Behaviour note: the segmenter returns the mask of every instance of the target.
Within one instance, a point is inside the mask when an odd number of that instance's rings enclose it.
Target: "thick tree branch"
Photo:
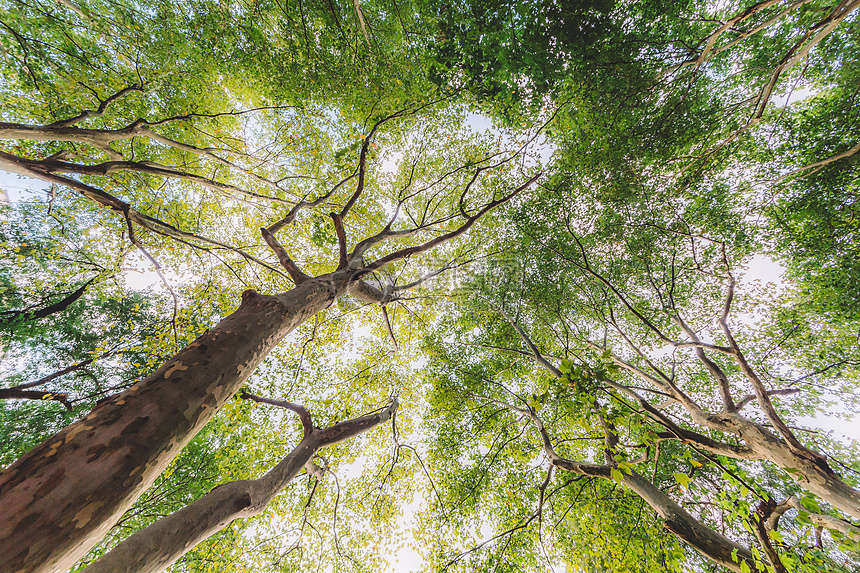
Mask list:
[[[395,399],[386,406],[375,412],[322,429],[312,428],[295,448],[264,476],[254,480],[238,480],[218,486],[208,494],[170,515],[137,532],[85,569],[85,573],[160,573],[195,546],[236,519],[261,514],[268,504],[308,463],[319,449],[360,434],[391,419],[399,404]],[[288,403],[265,401],[283,406]]]
[[[796,452],[808,452],[777,413],[768,395],[768,391],[746,359],[732,333],[728,323],[728,319],[734,295],[735,281],[734,277],[729,274],[729,280],[723,315],[720,317],[719,323],[728,342],[733,351],[735,359],[742,371],[753,387],[759,405],[769,420],[781,435]],[[728,272],[728,264],[724,257],[724,263]]]
[[[15,399],[38,400],[50,400],[59,402],[64,405],[67,410],[72,411],[72,405],[68,398],[68,394],[57,392],[49,392],[30,390],[23,390],[16,387],[5,389],[0,389],[0,400]]]
[[[778,80],[783,72],[807,56],[811,50],[834,30],[844,19],[860,5],[860,0],[844,1],[838,4],[829,15],[817,23],[806,32],[802,38],[795,43],[773,71],[769,80],[762,89],[755,105],[755,111],[751,119],[757,120],[761,118]]]
[[[106,176],[118,172],[131,172],[144,173],[161,177],[183,180],[199,184],[203,187],[223,193],[229,196],[231,193],[252,199],[269,201],[275,203],[293,205],[294,201],[266,195],[262,195],[231,184],[220,182],[212,178],[202,176],[152,162],[118,161],[111,161],[93,165],[86,165],[46,159],[39,162],[44,170],[51,173],[74,173],[84,175]]]
[[[312,417],[309,411],[302,405],[289,402],[261,397],[253,394],[244,389],[239,394],[240,398],[260,403],[272,405],[288,409],[298,414],[303,427],[305,438],[314,430]]]
[[[755,564],[752,554],[748,549],[721,535],[694,517],[652,483],[634,471],[628,473],[621,471],[621,482],[635,492],[664,520],[664,527],[707,557],[734,572],[741,573],[741,563],[745,563],[750,570],[754,570]],[[495,399],[484,398],[530,418],[541,436],[544,451],[556,467],[581,475],[613,480],[611,465],[582,464],[562,457],[556,453],[546,430],[539,416],[530,408],[520,408]]]
[[[60,184],[75,190],[98,205],[108,208],[148,230],[163,236],[186,241],[203,242],[238,254],[247,260],[261,265],[277,273],[282,274],[280,270],[246,253],[242,250],[202,236],[182,231],[156,218],[141,213],[132,208],[131,205],[109,194],[102,190],[74,179],[58,175],[39,169],[39,162],[30,160],[0,151],[0,168],[21,175],[38,178],[48,182]]]
[[[260,231],[265,241],[276,255],[280,263],[287,271],[296,286],[297,286],[309,278],[289,256],[284,248],[280,244],[271,232],[266,228],[261,228]]]
[[[132,91],[136,91],[143,92],[143,88],[135,83],[120,90],[112,95],[101,101],[97,109],[93,110],[85,110],[76,116],[66,120],[58,121],[48,125],[50,127],[68,127],[90,118],[103,115],[109,105],[126,94]]]
[[[98,275],[89,280],[80,287],[60,300],[52,304],[37,310],[26,310],[4,311],[0,312],[0,328],[5,324],[10,324],[20,317],[25,317],[25,320],[38,320],[64,311],[83,295],[87,288],[100,276]]]
[[[774,573],[788,573],[785,567],[782,563],[777,552],[771,542],[767,526],[768,519],[776,508],[776,504],[769,497],[766,501],[762,501],[758,506],[755,513],[752,517],[752,526],[757,538],[769,561]]]
[[[802,391],[798,388],[785,388],[783,389],[770,390],[765,393],[769,396],[791,395]],[[741,400],[739,400],[736,406],[736,411],[740,411],[742,409],[748,404],[754,400],[756,400],[756,394],[745,395]]]
[[[48,382],[61,377],[69,373],[82,369],[91,364],[95,361],[112,355],[116,353],[116,350],[110,350],[96,357],[91,358],[75,364],[31,382],[22,384],[9,388],[9,390],[22,390],[31,388],[42,385]]]
[[[337,239],[339,256],[338,269],[344,269],[348,267],[349,263],[347,256],[347,240],[343,224],[342,216],[337,213],[333,212],[329,213],[334,225]]]
[[[773,185],[778,185],[791,176],[812,169],[816,170],[843,158],[852,156],[860,151],[860,142],[857,145],[850,149],[843,152],[820,161],[797,168],[785,174],[775,181]]]
[[[779,3],[780,0],[764,0],[755,4],[728,20],[707,37],[705,45],[699,54],[695,59],[690,59],[672,67],[664,73],[671,73],[686,66],[693,65],[698,69],[711,55],[711,53],[720,37],[728,30],[759,12]]]

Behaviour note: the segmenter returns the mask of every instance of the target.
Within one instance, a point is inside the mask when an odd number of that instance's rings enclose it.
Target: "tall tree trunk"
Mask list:
[[[390,419],[397,407],[397,401],[377,412],[339,423],[325,429],[315,428],[305,435],[302,441],[268,473],[256,480],[239,480],[220,485],[201,498],[137,532],[85,569],[82,573],[159,573],[167,568],[195,546],[235,520],[260,514],[268,504],[298,473],[310,460],[315,452],[326,446],[360,434]]]
[[[308,280],[282,295],[263,295],[246,290],[239,308],[141,382],[96,407],[90,414],[48,439],[0,474],[0,571],[7,573],[43,573],[66,570],[91,549],[223,404],[235,394],[263,358],[286,334],[326,307],[346,288],[345,276],[331,275]]]

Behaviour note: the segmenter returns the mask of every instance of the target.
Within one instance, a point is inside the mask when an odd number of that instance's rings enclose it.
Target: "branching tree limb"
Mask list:
[[[254,401],[285,407],[297,412],[302,419],[305,434],[300,443],[271,470],[258,479],[232,481],[217,487],[208,494],[170,515],[135,533],[84,570],[88,573],[158,573],[163,571],[196,545],[235,520],[260,514],[274,497],[312,460],[312,456],[322,448],[360,434],[391,419],[399,404],[394,400],[378,411],[322,429],[314,428],[308,411],[304,407],[291,403],[257,397],[246,393],[246,397]]]

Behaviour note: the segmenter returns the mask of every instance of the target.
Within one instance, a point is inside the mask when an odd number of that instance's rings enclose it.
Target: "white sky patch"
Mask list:
[[[801,87],[791,90],[789,95],[784,101],[783,105],[787,106],[807,99],[817,94],[821,90],[809,87]]]
[[[382,172],[389,175],[394,175],[397,173],[399,166],[402,161],[404,156],[403,152],[391,152],[386,159],[382,160],[379,167]]]
[[[484,133],[493,129],[493,124],[491,119],[485,115],[474,113],[470,113],[467,117],[466,123],[472,132],[477,133]]]
[[[19,175],[5,171],[0,170],[0,188],[5,192],[7,200],[14,203],[20,201],[25,200],[27,195],[37,193],[43,193],[50,188],[50,184],[44,181]]]
[[[758,254],[748,260],[744,268],[738,274],[738,281],[741,286],[750,284],[758,280],[760,283],[773,285],[778,293],[782,293],[786,288],[783,277],[787,269],[781,264],[768,255]]]
[[[164,283],[156,272],[152,262],[147,259],[138,251],[132,251],[126,257],[125,264],[122,268],[122,278],[127,288],[138,291],[145,291],[149,290],[160,291],[165,295],[169,295]],[[165,268],[162,273],[166,281],[174,288],[179,285],[193,281],[196,276],[178,274]]]

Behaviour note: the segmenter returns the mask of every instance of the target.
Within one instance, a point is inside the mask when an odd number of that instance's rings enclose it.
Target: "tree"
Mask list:
[[[483,215],[533,184],[539,174],[510,190],[490,193],[490,199],[469,209],[472,194],[485,185],[481,175],[506,167],[518,153],[479,159],[455,178],[445,174],[422,189],[411,179],[396,197],[395,211],[383,228],[357,242],[350,252],[343,222],[365,191],[369,152],[376,132],[387,123],[416,112],[405,109],[378,120],[363,139],[354,171],[324,195],[311,201],[297,201],[286,216],[261,232],[297,287],[280,295],[261,295],[251,289],[244,292],[241,307],[134,387],[104,402],[85,418],[54,436],[3,472],[2,496],[17,517],[5,523],[9,546],[22,549],[4,552],[13,570],[68,567],[96,542],[209,419],[239,389],[259,362],[286,334],[348,291],[383,304],[394,296],[394,286],[385,293],[363,281],[363,277],[394,262],[423,253],[468,231]],[[299,211],[325,202],[353,178],[356,186],[343,200],[342,209],[331,214],[338,241],[339,262],[335,271],[315,277],[306,276],[275,238],[273,233],[294,219]],[[104,164],[94,172],[91,167],[52,159],[34,161],[3,152],[4,164],[22,173],[67,185],[101,206],[112,209],[126,219],[130,239],[136,243],[134,225],[172,237],[191,237],[174,227],[134,210],[129,204],[89,184],[55,173],[59,172],[110,173],[112,164]],[[37,128],[6,125],[7,133],[18,135],[25,129],[37,138],[57,135],[68,140],[94,143],[107,149],[130,128],[97,132],[84,128]],[[464,181],[458,196],[444,198],[457,206],[450,216],[433,193],[410,223],[396,225],[399,211],[414,209],[415,199],[433,188],[458,184],[457,178]],[[432,238],[388,253],[365,263],[365,256],[381,242],[428,233]],[[143,174],[153,169],[182,178],[197,176],[140,162]],[[21,539],[45,539],[45,546],[27,546]],[[67,487],[74,487],[77,495],[70,500]],[[122,436],[134,436],[134,448]],[[77,451],[89,452],[85,462]],[[120,169],[136,168],[121,162]],[[50,519],[45,513],[52,506]]]
[[[322,478],[324,470],[313,463],[312,456],[323,447],[350,438],[392,418],[397,408],[396,398],[377,412],[342,422],[324,429],[316,428],[309,412],[299,405],[269,400],[251,395],[244,395],[256,401],[270,403],[294,410],[301,418],[304,431],[304,438],[284,459],[262,477],[255,480],[235,481],[220,485],[205,496],[134,534],[85,570],[95,573],[102,571],[156,572],[162,571],[195,545],[237,518],[258,514],[265,508],[275,495],[305,467],[318,479]]]
[[[128,380],[146,361],[147,352],[154,358],[159,340],[163,340],[165,325],[159,321],[156,302],[145,294],[123,288],[119,278],[129,249],[103,240],[97,242],[105,250],[91,248],[96,238],[87,236],[92,221],[79,212],[73,221],[62,221],[63,204],[49,200],[48,206],[22,203],[3,211],[2,245],[6,255],[1,268],[4,307],[0,340],[5,358],[0,393],[6,447],[3,453],[3,464],[9,463],[95,405],[98,400],[132,384]],[[44,400],[50,400],[67,410],[58,416],[58,408],[44,408]],[[43,402],[25,404],[22,400]]]
[[[732,317],[737,296],[733,260],[747,249],[736,233],[735,241],[707,238],[676,213],[664,222],[652,197],[626,203],[624,212],[600,221],[586,200],[559,226],[553,218],[541,219],[538,213],[556,213],[552,204],[568,200],[556,188],[525,211],[519,223],[527,239],[513,256],[523,265],[521,277],[479,293],[486,301],[446,332],[456,332],[456,351],[438,342],[437,398],[439,410],[450,412],[438,429],[442,451],[451,445],[449,433],[475,435],[491,450],[481,458],[502,474],[492,480],[498,490],[511,488],[510,462],[527,474],[545,471],[539,503],[520,507],[498,526],[500,539],[551,522],[558,529],[541,533],[554,541],[566,531],[558,525],[565,515],[550,498],[565,489],[588,485],[581,478],[597,478],[624,486],[646,503],[670,532],[708,558],[733,571],[746,571],[764,565],[783,572],[798,564],[788,540],[813,519],[827,520],[833,533],[830,567],[838,558],[838,547],[853,547],[858,509],[855,477],[798,434],[780,397],[802,396],[807,404],[821,399],[816,378],[851,374],[857,363],[850,334],[842,358],[830,363],[834,348],[811,361],[789,341],[800,333],[796,328],[763,338],[754,337]],[[460,504],[483,491],[480,477],[474,490],[451,484],[451,495]],[[806,499],[794,525],[780,516]],[[827,566],[812,553],[799,561]],[[640,562],[656,558],[645,545]],[[448,397],[453,393],[468,401],[460,405]],[[571,473],[552,480],[554,470]],[[535,364],[549,376],[530,372]]]
[[[2,151],[3,168],[66,186],[88,200],[117,214],[132,244],[159,267],[138,235],[139,230],[208,248],[227,249],[271,271],[276,267],[226,243],[191,232],[139,211],[129,203],[96,186],[101,177],[128,190],[146,191],[152,177],[196,183],[216,192],[258,200],[271,209],[290,207],[262,232],[297,288],[280,295],[261,295],[246,289],[241,307],[133,388],[102,403],[83,420],[54,436],[3,472],[3,496],[16,510],[4,525],[10,550],[4,551],[10,568],[66,568],[97,541],[208,420],[238,390],[262,358],[284,335],[348,291],[381,304],[396,298],[399,286],[383,292],[361,279],[403,258],[415,257],[468,231],[483,215],[534,183],[535,175],[501,192],[489,191],[488,200],[473,200],[487,189],[487,175],[509,171],[518,151],[484,154],[479,146],[468,151],[469,164],[452,168],[436,165],[437,176],[421,164],[428,142],[417,139],[410,153],[412,164],[399,191],[381,191],[395,209],[387,215],[364,196],[378,191],[379,183],[369,178],[377,132],[398,120],[408,120],[431,103],[395,111],[374,121],[356,144],[324,152],[334,159],[339,180],[311,199],[304,195],[291,200],[282,196],[289,190],[265,170],[258,174],[228,156],[254,160],[240,149],[238,136],[227,132],[254,112],[194,113],[152,121],[122,118],[132,109],[114,106],[144,88],[131,84],[100,100],[98,108],[78,111],[71,118],[45,125],[4,123],[0,129],[5,138],[66,142],[79,156],[85,148],[95,153],[96,164],[68,161],[68,146],[40,160]],[[340,255],[336,270],[310,278],[293,262],[273,234],[296,219],[302,211],[323,205],[338,209],[331,214]],[[174,138],[173,126],[194,125],[198,130],[209,124],[229,146],[222,151]],[[383,221],[349,249],[343,222],[357,207],[363,210],[371,229],[376,221]],[[199,174],[209,163],[248,179],[241,187]],[[281,120],[302,119],[300,113],[272,107],[258,110],[257,116],[269,116],[276,126]],[[120,127],[80,127],[81,122],[119,123]],[[377,256],[381,244],[395,240],[396,249]],[[297,141],[298,150],[317,156],[323,148],[303,149],[305,141]],[[352,167],[340,163],[354,150],[358,157]],[[267,195],[246,189],[247,184],[270,190]],[[401,211],[411,220],[404,225],[397,220]],[[25,544],[19,539],[42,539],[40,544]],[[166,125],[169,136],[153,128]],[[86,463],[76,451],[89,452]],[[78,499],[69,499],[69,490],[77,491]],[[364,221],[355,230],[367,232]],[[314,178],[299,171],[293,176]],[[178,168],[169,165],[183,157]],[[420,240],[409,245],[409,236]],[[131,442],[119,436],[134,436]]]
[[[813,384],[827,378],[851,390],[856,367],[851,302],[850,194],[853,187],[854,68],[857,2],[759,2],[747,6],[634,2],[459,4],[204,2],[185,5],[24,1],[2,15],[4,67],[1,168],[56,185],[60,225],[82,216],[96,228],[98,256],[138,256],[157,272],[167,295],[160,318],[170,325],[119,378],[160,368],[25,455],[0,476],[0,493],[10,516],[0,523],[5,569],[68,569],[116,523],[144,527],[101,561],[157,570],[235,517],[258,513],[336,428],[355,428],[356,415],[399,387],[426,401],[410,438],[420,441],[425,423],[437,440],[434,453],[404,440],[392,415],[391,459],[373,449],[378,483],[349,503],[391,516],[410,470],[425,478],[438,505],[423,533],[439,566],[522,570],[559,562],[592,568],[782,570],[836,567],[849,553],[858,496],[829,444],[796,430],[793,419],[827,400]],[[307,430],[303,444],[283,459],[284,442],[266,437],[258,454],[227,454],[254,466],[247,473],[205,457],[237,440],[255,441],[245,410],[231,399],[249,382],[271,396],[303,402],[328,428]],[[808,283],[805,301],[794,306],[756,294],[774,320],[751,331],[732,321],[732,309],[754,307],[735,284],[738,266],[758,251],[786,258],[798,270],[825,261],[840,269]],[[385,350],[356,360],[354,379],[387,369],[387,382],[368,382],[358,398],[342,388],[334,368],[314,364],[315,376],[294,396],[303,362],[344,348],[343,326],[328,324],[335,311],[350,312],[357,302],[381,309],[368,319]],[[36,268],[13,271],[9,282],[57,286],[41,301],[17,287],[8,315],[65,336],[61,322],[111,299],[86,278],[48,283]],[[450,289],[423,290],[429,280],[504,252],[518,260],[526,284],[497,288],[488,277],[479,288],[490,310],[444,304]],[[169,504],[152,489],[130,515],[121,516],[151,483],[167,484],[177,454],[194,439],[180,464],[199,455],[225,485],[201,497],[214,478],[187,479]],[[424,381],[402,381],[417,335],[435,326]],[[301,503],[273,502],[308,529],[308,509],[322,483],[309,480]],[[483,134],[467,127],[475,108],[499,118],[499,128]],[[481,518],[495,526],[493,538],[459,554],[451,547],[477,538]],[[777,100],[801,85],[818,92],[807,103],[779,106]],[[532,157],[540,133],[555,147],[550,170]],[[803,229],[846,213],[826,237]],[[264,540],[276,566],[293,549]],[[290,343],[294,357],[276,347],[299,327],[308,338]],[[427,301],[422,314],[406,305],[410,288]],[[339,491],[318,508],[337,514],[341,498]],[[394,311],[408,312],[418,326],[403,330]],[[802,538],[807,524],[817,527],[817,549]],[[791,192],[770,204],[768,185]],[[185,538],[174,524],[194,514]],[[245,544],[234,523],[231,548]],[[270,478],[245,479],[275,466]],[[645,514],[648,526],[630,531]]]

